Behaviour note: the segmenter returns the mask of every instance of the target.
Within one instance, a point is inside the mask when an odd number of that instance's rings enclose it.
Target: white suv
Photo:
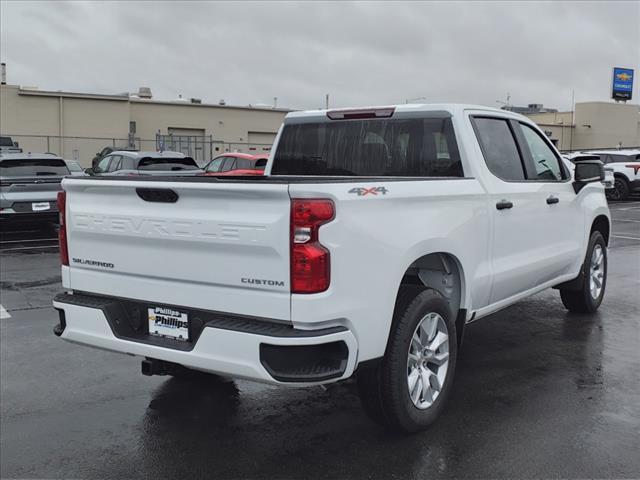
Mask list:
[[[640,149],[633,149],[625,150],[619,149],[613,150],[595,150],[576,152],[567,157],[574,163],[583,159],[591,159],[596,155],[605,165],[605,170],[612,170],[614,177],[614,183],[613,188],[607,189],[606,194],[607,198],[614,200],[624,200],[628,198],[630,194],[640,191]]]

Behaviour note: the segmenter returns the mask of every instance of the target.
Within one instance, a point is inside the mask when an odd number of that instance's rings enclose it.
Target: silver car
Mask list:
[[[95,168],[85,170],[91,175],[106,176],[122,176],[143,175],[166,176],[187,176],[201,174],[202,170],[198,166],[194,159],[179,152],[169,151],[156,152],[152,151],[115,151],[100,159]]]
[[[0,155],[0,221],[4,226],[9,222],[58,222],[57,192],[61,190],[61,182],[64,177],[71,174],[64,160],[56,155],[43,153],[9,153]]]

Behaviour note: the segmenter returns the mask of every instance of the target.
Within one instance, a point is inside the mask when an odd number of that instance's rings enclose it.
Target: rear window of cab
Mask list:
[[[198,165],[192,157],[174,158],[162,158],[146,157],[141,159],[138,165],[138,170],[165,171],[171,171],[190,170],[199,169]]]
[[[285,124],[274,157],[271,175],[350,176],[463,177],[463,170],[452,124],[451,118],[421,118],[401,119],[386,118],[375,119],[293,124]]]

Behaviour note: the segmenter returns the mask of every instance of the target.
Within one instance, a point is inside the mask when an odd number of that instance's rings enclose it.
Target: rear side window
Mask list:
[[[634,161],[634,157],[635,156],[629,155],[609,154],[608,156],[609,158],[607,163],[618,163]],[[636,155],[635,160],[637,160],[640,156],[640,155]]]
[[[473,123],[487,166],[492,173],[503,180],[512,181],[520,181],[525,179],[525,175],[521,158],[515,139],[507,120],[494,118],[474,117]]]
[[[253,169],[254,167],[254,161],[249,159],[238,158],[235,165],[235,169]]]
[[[33,176],[64,176],[70,174],[69,170],[62,159],[33,159],[10,160],[6,160],[0,161],[0,176],[10,177]]]
[[[138,170],[159,171],[169,171],[192,170],[199,168],[195,161],[190,157],[178,158],[160,158],[146,157],[141,159],[138,165]]]
[[[228,171],[234,168],[235,162],[235,158],[233,157],[226,157],[222,166],[219,170],[223,172]]]
[[[284,126],[274,157],[271,175],[354,176],[463,177],[463,172],[451,119],[424,119],[384,119],[336,121],[301,124],[288,124]]]

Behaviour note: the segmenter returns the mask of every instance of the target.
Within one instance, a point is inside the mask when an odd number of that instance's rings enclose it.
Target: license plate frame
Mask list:
[[[189,316],[187,312],[177,310],[169,307],[150,306],[147,308],[148,318],[148,330],[150,335],[158,337],[168,338],[174,340],[186,342],[190,341],[190,327]]]

